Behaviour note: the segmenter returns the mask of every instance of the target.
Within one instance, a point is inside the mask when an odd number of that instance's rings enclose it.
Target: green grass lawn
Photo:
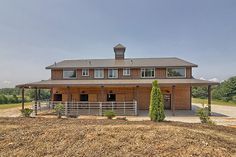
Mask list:
[[[212,104],[219,105],[235,106],[236,106],[236,103],[230,102],[226,102],[219,100],[212,100]],[[192,99],[192,103],[198,103],[203,104],[201,103],[207,104],[208,102],[208,100],[207,99],[193,98]]]
[[[21,107],[21,103],[16,103],[18,104],[0,104],[0,109],[5,109],[14,108]],[[26,103],[25,102],[25,107],[30,107],[32,103],[30,102]]]

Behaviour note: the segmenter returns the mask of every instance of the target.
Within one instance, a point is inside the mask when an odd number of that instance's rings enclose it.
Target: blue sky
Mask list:
[[[28,0],[0,0],[0,67],[1,71],[0,78],[0,87],[12,87],[16,84],[41,80],[50,78],[50,71],[45,69],[46,66],[58,61],[65,59],[94,58],[114,58],[113,48],[116,44],[121,43],[127,47],[126,53],[126,57],[168,57],[175,56],[192,62],[200,66],[193,69],[193,77],[209,79],[216,78],[220,80],[224,80],[236,74],[236,0],[118,0]]]

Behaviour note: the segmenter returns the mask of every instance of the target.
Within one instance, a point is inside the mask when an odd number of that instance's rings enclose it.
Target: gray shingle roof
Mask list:
[[[46,69],[67,68],[103,68],[128,67],[132,67],[130,68],[139,67],[183,67],[181,66],[190,67],[197,67],[197,65],[181,59],[174,57],[170,58],[127,58],[123,60],[107,59],[96,59],[76,60],[65,60],[57,63],[50,66],[46,67]]]
[[[119,44],[114,47],[115,48],[127,48],[121,44]]]
[[[108,86],[110,85],[115,86],[113,85],[120,86],[127,86],[146,85],[151,86],[152,82],[157,79],[121,79],[117,80],[107,79],[103,79],[105,80],[46,80],[38,82],[29,83],[25,84],[18,85],[16,86],[22,88],[20,87],[30,88],[28,87],[35,88],[33,87],[45,88],[63,86],[61,87],[72,86],[93,86],[91,87],[98,86]],[[196,79],[192,78],[193,79],[158,79],[157,78],[159,84],[162,85],[183,85],[202,86],[213,85],[217,85],[220,83],[209,81]]]

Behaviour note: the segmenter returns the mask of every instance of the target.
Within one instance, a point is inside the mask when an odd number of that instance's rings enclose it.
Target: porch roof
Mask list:
[[[44,80],[37,82],[29,83],[18,85],[15,87],[24,88],[43,88],[62,87],[81,87],[88,86],[92,87],[97,86],[140,86],[138,85],[147,86],[151,86],[151,85],[154,80],[158,80],[160,86],[182,85],[201,86],[213,85],[217,85],[220,83],[209,81],[196,79],[192,78],[193,79],[111,79],[91,80]]]

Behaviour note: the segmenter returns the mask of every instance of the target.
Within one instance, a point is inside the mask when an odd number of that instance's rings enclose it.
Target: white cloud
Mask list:
[[[201,77],[198,79],[203,80],[207,80],[205,78]]]
[[[209,79],[209,81],[218,82],[219,82],[219,79],[215,78],[211,78],[213,79]]]

